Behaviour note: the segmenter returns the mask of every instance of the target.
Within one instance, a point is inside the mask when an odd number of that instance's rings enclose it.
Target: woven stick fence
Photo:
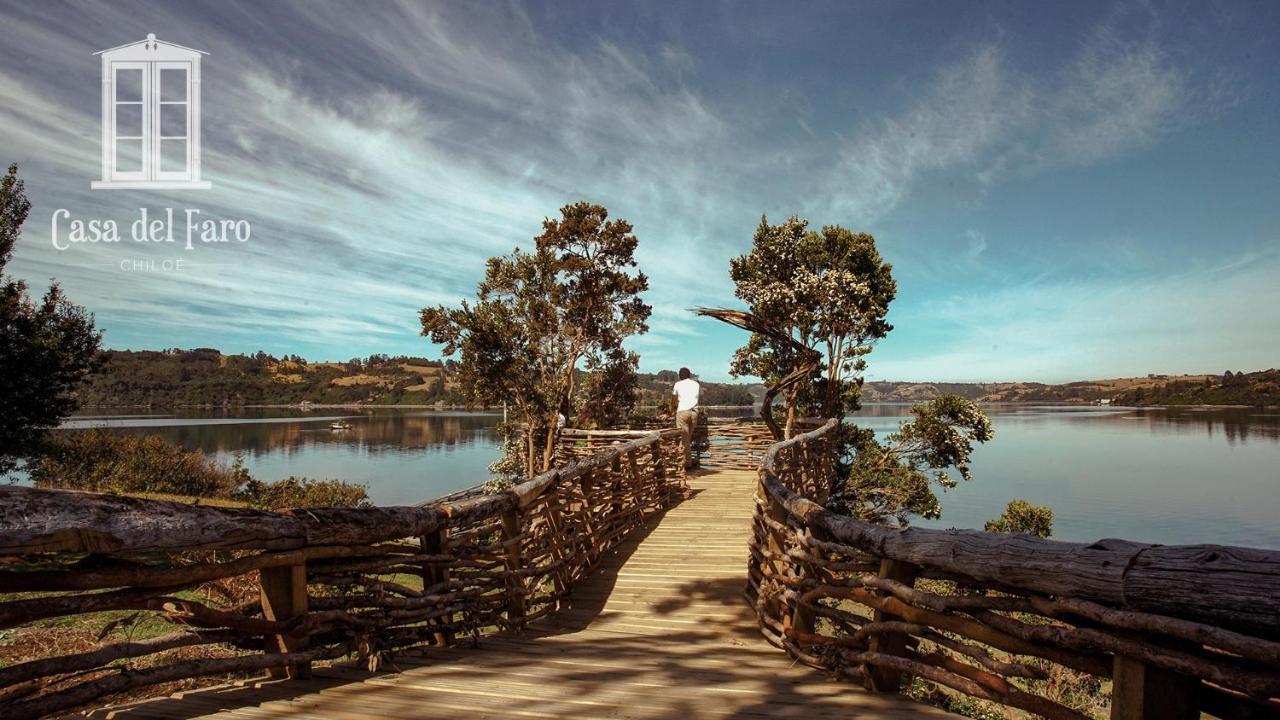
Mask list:
[[[1111,681],[1111,718],[1199,718],[1201,711],[1220,718],[1278,717],[1280,706],[1280,552],[1217,545],[1159,546],[1116,540],[1082,544],[965,530],[893,529],[867,524],[825,510],[821,504],[831,489],[833,422],[770,448],[761,464],[747,594],[754,604],[764,636],[799,660],[882,691],[897,691],[909,675],[957,692],[1057,720],[1089,717],[1059,701],[1046,678],[1062,668]]]
[[[172,623],[173,631],[156,637],[100,643],[93,650],[39,658],[0,669],[0,716],[13,720],[57,714],[146,686],[199,677],[266,670],[278,676],[306,676],[313,662],[356,656],[373,666],[387,654],[417,645],[461,643],[488,632],[517,629],[556,610],[579,580],[629,532],[682,497],[686,487],[678,440],[668,433],[649,432],[601,447],[507,491],[409,507],[299,509],[281,513],[187,505],[107,495],[7,486],[0,495],[0,631],[63,619],[116,618],[125,610]],[[252,591],[228,599],[220,589],[238,584]],[[211,651],[194,659],[180,651],[202,646]]]
[[[712,417],[703,414],[693,433],[692,440],[695,455],[701,466],[708,469],[756,471],[768,448],[776,441],[767,426],[755,415],[731,418]],[[594,430],[566,429],[561,436],[561,457],[576,457],[593,448],[615,442],[620,438],[636,437],[645,430],[655,430],[679,438],[679,433],[671,427],[672,421],[653,420],[624,430]],[[811,418],[800,418],[794,423],[798,431],[812,430],[822,425],[824,420]]]

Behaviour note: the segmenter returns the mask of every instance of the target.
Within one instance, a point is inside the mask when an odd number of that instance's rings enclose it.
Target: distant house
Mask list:
[[[1103,398],[1096,401],[1098,405],[1106,406],[1112,404],[1112,399],[1108,398]]]

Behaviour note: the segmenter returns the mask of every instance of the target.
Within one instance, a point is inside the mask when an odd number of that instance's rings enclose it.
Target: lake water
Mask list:
[[[1280,549],[1280,412],[1250,409],[1172,410],[1047,406],[988,406],[996,429],[995,439],[974,452],[974,480],[942,495],[943,518],[920,524],[935,527],[977,527],[1000,514],[1009,499],[1020,498],[1053,507],[1055,538],[1085,542],[1108,536],[1159,543],[1220,543]],[[310,411],[259,409],[238,412],[234,418],[214,413],[128,414],[99,412],[69,420],[67,428],[108,427],[118,432],[160,435],[188,449],[201,449],[225,461],[240,453],[253,476],[272,481],[291,475],[342,479],[364,484],[377,504],[410,504],[487,480],[487,465],[498,456],[495,414],[434,412],[422,410]],[[880,432],[891,432],[908,413],[905,405],[884,404],[865,407],[856,421]],[[331,431],[328,424],[339,417],[351,424],[351,430]]]

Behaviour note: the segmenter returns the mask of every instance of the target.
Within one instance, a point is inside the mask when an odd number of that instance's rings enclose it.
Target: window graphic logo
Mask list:
[[[146,39],[95,53],[101,56],[102,88],[102,141],[101,180],[91,182],[92,189],[209,189],[212,183],[201,180],[200,118],[200,62],[204,52],[156,39],[155,34],[148,34]]]

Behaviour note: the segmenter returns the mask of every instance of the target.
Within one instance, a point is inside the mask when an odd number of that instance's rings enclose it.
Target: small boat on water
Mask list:
[[[331,430],[337,431],[344,430],[349,430],[352,426],[348,423],[344,421],[340,420],[339,421],[331,422],[329,426]]]

